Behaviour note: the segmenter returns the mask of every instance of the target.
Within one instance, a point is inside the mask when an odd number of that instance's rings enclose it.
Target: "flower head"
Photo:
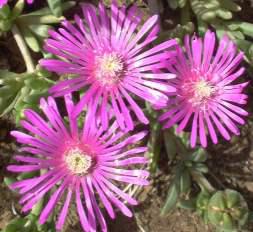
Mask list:
[[[242,75],[244,68],[237,68],[243,58],[243,53],[236,54],[237,50],[236,46],[225,35],[221,40],[215,54],[215,34],[207,30],[204,40],[195,36],[190,40],[189,36],[185,36],[185,52],[180,48],[178,48],[178,54],[175,63],[169,66],[169,71],[177,75],[176,80],[171,80],[171,84],[177,88],[177,95],[168,102],[168,110],[160,118],[161,121],[166,121],[164,128],[168,128],[178,122],[177,132],[179,132],[185,129],[187,125],[191,125],[191,144],[193,148],[196,144],[198,136],[203,147],[207,147],[207,138],[206,134],[209,133],[213,143],[217,143],[217,130],[225,139],[230,140],[230,132],[237,135],[240,133],[235,123],[244,124],[244,121],[241,116],[246,116],[247,112],[240,107],[246,103],[247,95],[242,93],[247,83],[232,83]]]
[[[11,189],[18,189],[22,197],[20,202],[23,206],[24,213],[29,210],[42,198],[51,191],[49,200],[46,204],[40,215],[39,221],[42,225],[50,215],[59,201],[63,201],[63,205],[58,216],[56,225],[57,229],[62,230],[71,200],[75,203],[80,219],[84,231],[95,231],[99,227],[101,231],[107,231],[106,223],[98,204],[96,197],[100,198],[101,202],[112,219],[116,216],[113,207],[114,206],[127,216],[133,215],[124,202],[134,205],[138,203],[136,200],[118,187],[116,182],[139,185],[147,185],[148,172],[141,169],[139,170],[136,165],[142,165],[147,163],[147,159],[140,154],[146,152],[146,147],[133,147],[133,144],[141,140],[146,134],[146,132],[140,132],[130,136],[120,130],[116,121],[106,131],[102,129],[99,120],[95,119],[93,114],[87,113],[82,131],[79,131],[77,125],[77,118],[71,117],[74,105],[70,95],[66,95],[65,100],[68,116],[69,127],[60,115],[56,103],[51,96],[48,100],[42,99],[40,106],[45,115],[47,120],[44,119],[32,110],[25,110],[26,120],[22,121],[21,125],[31,133],[29,134],[13,130],[12,135],[16,137],[17,141],[24,144],[20,151],[30,155],[20,154],[14,158],[22,164],[8,166],[8,170],[15,172],[27,172],[44,170],[41,174],[35,177],[18,181],[11,185]],[[135,169],[130,168],[131,165],[135,165]]]
[[[101,2],[97,10],[93,5],[85,4],[82,7],[84,20],[76,15],[74,25],[67,21],[62,22],[63,27],[57,31],[50,31],[51,38],[46,41],[45,48],[47,51],[63,59],[44,59],[39,63],[49,70],[54,71],[60,74],[74,74],[69,79],[59,82],[48,91],[55,97],[60,96],[75,91],[86,90],[79,103],[75,108],[74,115],[78,115],[89,103],[90,99],[96,99],[93,107],[95,112],[101,116],[102,124],[104,128],[108,128],[108,113],[112,109],[119,124],[122,129],[133,129],[131,110],[142,123],[149,123],[139,105],[135,101],[134,97],[137,96],[149,102],[154,105],[165,106],[167,101],[166,93],[176,91],[173,87],[169,86],[165,80],[173,78],[174,75],[167,73],[157,73],[156,70],[165,68],[169,58],[175,54],[171,51],[177,41],[173,40],[167,41],[150,49],[146,47],[157,38],[158,28],[157,20],[159,16],[154,16],[148,19],[141,28],[140,25],[142,18],[142,14],[135,5],[128,9],[124,6],[118,7],[115,1],[112,2],[110,13]]]

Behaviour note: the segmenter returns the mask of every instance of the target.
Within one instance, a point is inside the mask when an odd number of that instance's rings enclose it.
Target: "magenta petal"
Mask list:
[[[98,205],[94,194],[94,190],[92,185],[92,181],[91,178],[87,177],[87,184],[89,189],[91,201],[93,206],[94,206],[95,212],[97,216],[98,220],[102,230],[102,232],[107,232],[107,227],[106,222]]]
[[[61,230],[63,228],[65,221],[69,208],[70,203],[72,195],[72,190],[70,189],[69,188],[67,196],[62,209],[60,213],[59,217],[56,224],[56,229]]]
[[[90,191],[89,190],[85,179],[84,178],[82,179],[81,180],[82,189],[84,193],[84,197],[87,209],[88,209],[87,211],[87,215],[89,223],[91,227],[95,232],[96,230],[96,220],[94,211],[90,195]]]
[[[52,196],[51,196],[49,201],[45,207],[42,211],[40,215],[39,222],[40,224],[44,224],[48,218],[51,213],[52,213],[53,209],[56,205],[56,202],[59,201],[59,200],[64,192],[65,188],[67,183],[65,182],[54,192]]]
[[[197,139],[197,125],[199,113],[197,112],[195,112],[194,115],[192,127],[191,134],[191,147],[195,147]]]
[[[82,204],[80,194],[80,183],[77,183],[76,188],[76,202],[77,210],[81,224],[84,230],[86,231],[90,231],[91,229],[90,225],[88,221],[87,217]]]

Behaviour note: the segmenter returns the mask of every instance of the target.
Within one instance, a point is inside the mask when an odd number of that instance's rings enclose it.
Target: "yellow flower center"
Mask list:
[[[209,84],[206,81],[202,80],[196,83],[194,88],[195,90],[195,97],[199,99],[199,101],[203,100],[203,99],[211,97],[214,92],[214,88]]]
[[[122,60],[122,59],[118,54],[114,53],[106,53],[101,56],[97,56],[95,59],[95,75],[96,79],[100,82],[101,85],[111,85],[117,83],[120,79],[121,78],[124,66]]]
[[[72,150],[68,151],[64,158],[65,158],[65,162],[67,166],[68,169],[73,173],[77,175],[83,175],[87,174],[92,164],[92,157],[84,153],[84,152],[77,148],[73,149],[70,149]]]

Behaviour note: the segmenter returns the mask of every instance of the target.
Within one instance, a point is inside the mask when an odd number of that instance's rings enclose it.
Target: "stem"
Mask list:
[[[26,66],[27,72],[29,72],[30,73],[35,71],[35,66],[29,50],[22,36],[18,27],[14,24],[12,27],[12,32],[15,40],[23,57]]]

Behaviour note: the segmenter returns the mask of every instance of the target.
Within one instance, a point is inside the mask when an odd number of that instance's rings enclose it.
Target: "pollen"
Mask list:
[[[202,78],[198,80],[192,80],[187,82],[182,85],[181,94],[184,98],[188,99],[188,101],[193,107],[197,107],[200,110],[204,111],[208,109],[208,107],[210,100],[214,99],[216,94],[217,94],[217,88],[207,81]]]
[[[106,53],[104,54],[96,57],[95,60],[94,71],[95,77],[99,83],[103,86],[110,86],[117,83],[121,79],[123,72],[124,67],[123,62],[121,56],[115,53]]]
[[[64,157],[67,168],[74,174],[79,175],[84,175],[88,173],[90,168],[92,165],[92,157],[89,155],[85,153],[78,148],[74,148],[76,149],[72,149],[66,153],[65,157]]]
[[[207,98],[211,97],[214,92],[214,88],[207,82],[203,80],[201,80],[195,84],[195,96],[197,99],[198,97],[200,101],[206,98]]]

